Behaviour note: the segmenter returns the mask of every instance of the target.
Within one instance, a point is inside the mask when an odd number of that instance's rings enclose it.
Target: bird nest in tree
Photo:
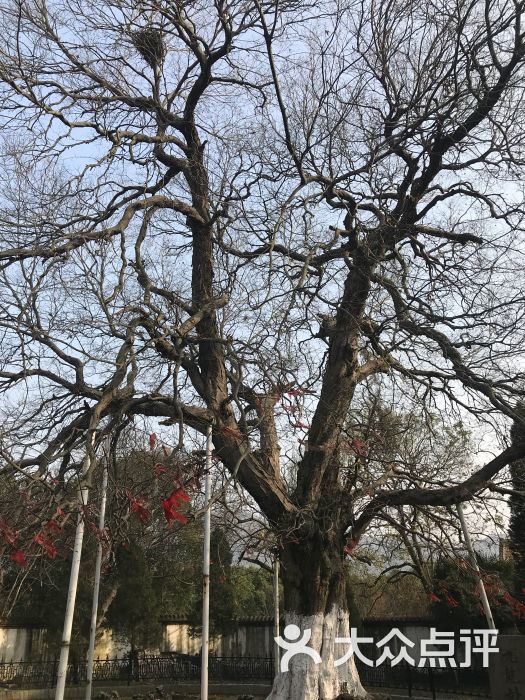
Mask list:
[[[153,68],[160,64],[164,58],[166,49],[161,30],[150,28],[145,28],[132,33],[131,38],[133,45],[147,63]]]

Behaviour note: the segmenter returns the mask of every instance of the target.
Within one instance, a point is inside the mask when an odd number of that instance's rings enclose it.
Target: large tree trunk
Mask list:
[[[293,656],[289,663],[289,670],[278,674],[274,681],[272,691],[266,700],[334,700],[343,692],[354,698],[366,698],[367,694],[361,685],[353,659],[342,665],[335,667],[334,662],[344,656],[350,645],[334,643],[337,637],[349,638],[351,622],[348,613],[343,561],[343,542],[337,538],[337,543],[319,533],[303,542],[286,544],[281,559],[281,568],[284,587],[285,625],[293,624],[298,626],[302,634],[310,628],[312,634],[308,646],[320,654],[321,662],[317,664],[309,656],[302,654]]]

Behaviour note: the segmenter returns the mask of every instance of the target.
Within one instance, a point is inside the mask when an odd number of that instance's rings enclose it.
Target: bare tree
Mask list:
[[[333,668],[337,637],[347,636],[350,621],[345,607],[343,550],[349,537],[355,543],[376,518],[406,506],[418,509],[483,498],[492,480],[525,452],[524,444],[512,443],[464,478],[387,473],[363,490],[340,454],[348,412],[371,386],[393,396],[398,406],[462,413],[501,428],[524,393],[523,190],[524,2],[454,2],[243,2],[167,2],[2,0],[3,33],[0,51],[4,169],[9,181],[1,206],[2,315],[2,388],[6,397],[4,468],[43,478],[51,469],[63,473],[94,421],[110,432],[124,419],[140,415],[163,420],[182,438],[189,428],[203,433],[211,421],[216,454],[265,515],[280,547],[287,622],[312,629],[311,644],[321,652],[323,665],[310,666],[299,656],[275,682],[271,698],[334,698],[341,690],[364,697],[353,663]]]

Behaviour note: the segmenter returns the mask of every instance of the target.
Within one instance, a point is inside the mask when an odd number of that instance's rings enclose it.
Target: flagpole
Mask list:
[[[89,487],[83,482],[92,465],[93,453],[96,433],[93,429],[86,445],[86,452],[81,477],[81,484],[78,490],[78,512],[67,599],[66,610],[64,619],[61,648],[57,673],[57,679],[55,693],[55,700],[63,700],[66,684],[69,653],[79,574],[84,532],[84,514],[83,509],[87,504],[89,493]]]
[[[205,498],[204,529],[203,564],[203,595],[202,618],[201,666],[201,700],[208,700],[208,669],[209,647],[209,608],[210,586],[210,553],[211,531],[211,476],[212,454],[212,427],[210,423],[207,428],[206,451]]]
[[[463,505],[458,502],[457,509],[465,542],[469,555],[472,566],[478,578],[478,581],[480,596],[489,629],[496,629],[496,628],[484,585],[474,549],[472,543],[464,514]]]
[[[99,516],[98,529],[99,538],[95,568],[95,575],[92,605],[89,646],[87,657],[87,680],[85,700],[91,700],[94,659],[94,655],[96,636],[101,570],[103,550],[102,538],[105,526],[105,517],[107,496],[108,474],[108,458],[107,456],[104,467],[102,485],[102,491]]]
[[[279,593],[279,571],[280,565],[278,552],[276,550],[274,562],[274,639],[280,635],[280,616]],[[275,643],[275,677],[280,673],[280,648],[276,641]]]

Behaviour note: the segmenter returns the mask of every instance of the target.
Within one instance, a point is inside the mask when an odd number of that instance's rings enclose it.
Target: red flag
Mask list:
[[[149,444],[150,450],[152,450],[153,451],[155,447],[157,439],[157,437],[155,433],[151,433],[149,437]]]

